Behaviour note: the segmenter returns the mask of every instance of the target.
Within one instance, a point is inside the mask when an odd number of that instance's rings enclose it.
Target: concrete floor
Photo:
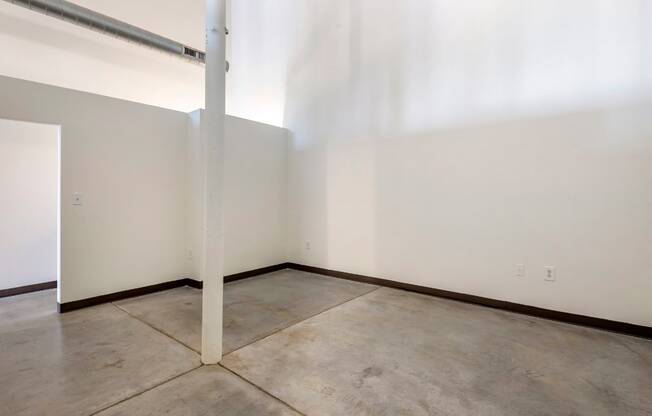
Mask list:
[[[652,341],[557,323],[432,297],[327,278],[296,271],[284,271],[227,285],[225,291],[225,345],[230,352],[220,366],[200,367],[198,355],[191,349],[198,349],[200,291],[184,288],[59,315],[54,312],[54,291],[0,299],[0,415],[216,415],[642,415],[652,415]]]
[[[0,415],[87,415],[153,387],[180,374],[200,366],[199,356],[193,351],[124,313],[112,305],[103,305],[61,315],[56,312],[56,292],[51,290],[32,294],[0,299]]]
[[[588,415],[652,415],[652,342],[548,321],[402,291],[383,288],[287,329],[271,337],[241,349],[225,357],[223,365],[306,414],[325,415]]]
[[[299,414],[260,390],[253,388],[250,384],[219,366],[204,366],[147,392],[110,408],[104,412],[98,414],[102,416],[123,416],[146,415],[151,416],[168,415],[173,416],[226,415],[251,416],[262,415],[285,416],[298,416]]]
[[[258,277],[226,284],[224,292],[224,341],[223,350],[226,354],[316,314],[376,289],[376,286],[332,278],[291,270],[282,270]],[[201,290],[185,287],[117,302],[116,305],[133,316],[176,339],[198,352],[201,348]]]

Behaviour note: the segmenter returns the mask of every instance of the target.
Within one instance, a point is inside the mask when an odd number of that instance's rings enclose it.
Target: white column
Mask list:
[[[224,240],[223,211],[224,141],[225,95],[225,0],[206,0],[206,43],[205,86],[205,110],[201,119],[201,129],[203,144],[204,178],[203,195],[204,201],[202,269],[201,276],[203,283],[202,308],[202,363],[207,364],[216,364],[222,359],[223,286]]]

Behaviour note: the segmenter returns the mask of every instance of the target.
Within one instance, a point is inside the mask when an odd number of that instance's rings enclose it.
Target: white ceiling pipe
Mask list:
[[[160,50],[198,62],[205,62],[204,53],[181,43],[148,31],[64,0],[4,0],[10,3],[17,5],[88,28],[97,31],[151,47]]]

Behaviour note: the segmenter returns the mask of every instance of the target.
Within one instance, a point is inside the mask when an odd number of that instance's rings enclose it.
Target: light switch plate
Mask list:
[[[83,194],[81,193],[75,192],[77,193],[73,193],[73,196],[72,205],[77,206],[82,206],[83,204]]]

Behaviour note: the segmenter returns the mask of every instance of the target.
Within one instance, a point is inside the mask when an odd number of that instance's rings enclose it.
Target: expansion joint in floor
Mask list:
[[[376,287],[369,291],[334,305],[323,310],[319,312],[296,321],[285,327],[279,329],[269,334],[260,337],[246,344],[241,346],[236,349],[225,354],[225,356],[235,352],[248,346],[266,339],[282,331],[286,330],[329,311],[345,304],[349,302],[353,301],[370,294],[381,288],[382,287]]]
[[[280,329],[252,341],[230,352],[226,355],[268,338],[278,333],[345,304],[365,296],[381,288],[376,286],[375,288],[359,295],[336,304],[321,311],[292,323],[286,327]],[[174,376],[144,390],[94,412],[89,415],[92,416],[96,415],[129,400],[144,394],[156,388],[172,381],[204,366],[204,363],[200,365]],[[288,403],[247,379],[236,372],[219,363],[217,365],[263,393],[296,412],[299,415],[305,416],[306,415]],[[177,339],[171,335],[151,325],[147,322],[130,313],[125,309],[114,303],[110,303],[115,307],[129,316],[170,339],[180,344],[194,353],[201,355],[201,352],[196,350]]]
[[[172,340],[180,344],[191,351],[201,356],[201,352],[194,349],[190,346],[177,339],[173,336],[158,328],[153,326],[147,322],[130,313],[130,312],[125,309],[114,303],[110,303],[115,307],[121,311],[125,313],[130,317],[142,323]]]
[[[222,368],[240,379],[263,393],[268,396],[274,399],[285,406],[291,409],[299,415],[306,416],[306,414],[300,411],[288,403],[259,386],[250,381],[234,371],[223,365],[220,362],[218,365]]]
[[[161,386],[196,370],[204,366],[201,363],[200,365],[183,372],[163,381],[148,388],[142,391],[125,398],[105,407],[94,412],[89,414],[89,416],[93,416],[98,414],[118,405],[142,395]]]

